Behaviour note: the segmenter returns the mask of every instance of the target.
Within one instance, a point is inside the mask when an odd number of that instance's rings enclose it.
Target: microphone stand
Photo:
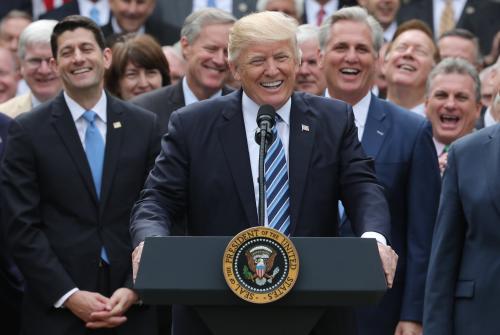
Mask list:
[[[259,209],[258,207],[259,224],[264,227],[265,221],[265,208],[266,204],[265,199],[265,170],[264,172],[265,158],[267,153],[268,145],[268,137],[267,135],[269,130],[260,129],[260,139],[259,162],[258,168],[259,198]]]

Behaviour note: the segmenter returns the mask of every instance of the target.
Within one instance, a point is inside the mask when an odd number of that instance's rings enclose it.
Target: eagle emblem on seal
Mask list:
[[[280,271],[279,266],[273,269],[274,263],[277,253],[271,248],[261,245],[246,251],[245,254],[247,261],[247,265],[244,266],[243,270],[245,278],[250,281],[254,282],[261,287],[267,283],[272,283],[273,279]]]

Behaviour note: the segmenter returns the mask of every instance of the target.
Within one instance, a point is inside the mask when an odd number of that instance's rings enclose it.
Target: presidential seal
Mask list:
[[[239,233],[231,240],[225,250],[223,258],[223,272],[226,282],[230,288],[238,297],[249,302],[259,304],[269,303],[282,298],[291,290],[297,280],[299,268],[299,260],[297,252],[291,240],[280,232],[274,229],[266,227],[253,227]]]

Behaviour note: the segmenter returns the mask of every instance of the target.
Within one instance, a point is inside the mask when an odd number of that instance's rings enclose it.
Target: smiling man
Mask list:
[[[388,285],[391,286],[397,257],[385,240],[389,238],[389,215],[383,191],[376,181],[371,160],[365,156],[358,141],[351,108],[346,103],[302,93],[294,93],[294,86],[299,65],[299,51],[296,40],[296,21],[280,12],[262,12],[244,17],[235,23],[229,35],[229,63],[235,78],[241,82],[242,90],[187,106],[175,112],[171,116],[167,135],[162,138],[162,150],[148,179],[141,197],[134,207],[131,219],[131,231],[136,247],[133,256],[134,266],[138,266],[144,239],[152,235],[169,236],[179,223],[175,218],[187,215],[187,232],[191,235],[233,235],[247,228],[258,225],[258,164],[259,146],[255,143],[256,117],[261,105],[272,105],[277,111],[276,139],[280,154],[282,195],[275,198],[282,205],[279,217],[270,209],[265,224],[292,236],[338,236],[338,199],[344,200],[348,212],[352,214],[354,228],[358,236],[377,238]],[[189,307],[173,306],[174,334],[209,334],[207,328]],[[351,334],[349,312],[341,310],[321,320],[317,334],[331,334],[338,330],[343,334]]]
[[[111,61],[111,51],[105,47],[101,31],[93,21],[81,16],[69,16],[55,26],[51,38],[51,46],[54,57],[51,61],[63,83],[63,92],[54,99],[18,116],[11,126],[2,174],[3,203],[2,207],[13,256],[26,280],[26,291],[23,302],[22,334],[103,334],[95,328],[118,328],[118,334],[155,334],[155,314],[149,307],[132,305],[137,301],[137,295],[131,288],[132,281],[129,252],[131,245],[128,231],[130,211],[159,150],[159,135],[154,115],[110,96],[103,89],[103,76]]]
[[[425,87],[427,78],[434,65],[439,61],[439,54],[438,49],[433,40],[431,29],[423,21],[417,20],[411,20],[399,26],[395,34],[394,39],[389,46],[387,52],[383,70],[387,81],[387,99],[395,104],[424,116]]]
[[[425,101],[426,115],[432,124],[434,141],[437,154],[439,158],[441,171],[443,172],[447,165],[447,150],[449,145],[459,138],[472,132],[481,110],[480,96],[480,82],[476,69],[468,62],[459,58],[446,58],[437,65],[430,75],[427,83],[426,102]]]
[[[365,152],[375,160],[375,169],[379,182],[384,186],[391,216],[391,242],[399,256],[399,261],[393,288],[388,291],[378,306],[356,310],[358,335],[400,335],[417,334],[421,332],[426,269],[431,245],[432,233],[439,200],[440,181],[437,161],[433,146],[430,125],[424,118],[374,96],[371,92],[376,70],[375,66],[382,43],[382,29],[379,23],[361,7],[351,7],[338,10],[321,26],[320,39],[322,54],[322,65],[327,76],[328,87],[327,95],[347,102],[352,105],[359,139]],[[340,228],[341,236],[353,236],[351,213],[341,217]]]
[[[374,17],[381,25],[384,31],[384,41],[387,42],[391,41],[397,28],[397,24],[396,19],[400,6],[400,0],[358,0],[358,4],[363,7],[367,9],[368,13]]]
[[[54,20],[38,20],[26,27],[20,36],[18,51],[18,55],[21,65],[20,71],[22,76],[30,90],[30,92],[13,98],[0,105],[0,111],[8,115],[13,118],[20,114],[28,111],[42,103],[56,96],[61,90],[61,82],[55,69],[51,64],[52,52],[50,46],[50,38],[53,28],[58,22]]]

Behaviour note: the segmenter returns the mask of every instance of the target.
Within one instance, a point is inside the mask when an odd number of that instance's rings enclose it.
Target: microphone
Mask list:
[[[273,134],[272,129],[275,125],[276,121],[275,118],[276,114],[274,106],[268,105],[263,105],[259,108],[256,120],[259,128],[255,134],[255,140],[259,145],[263,145],[262,140],[264,136],[265,140],[265,144],[271,143],[273,139]]]

